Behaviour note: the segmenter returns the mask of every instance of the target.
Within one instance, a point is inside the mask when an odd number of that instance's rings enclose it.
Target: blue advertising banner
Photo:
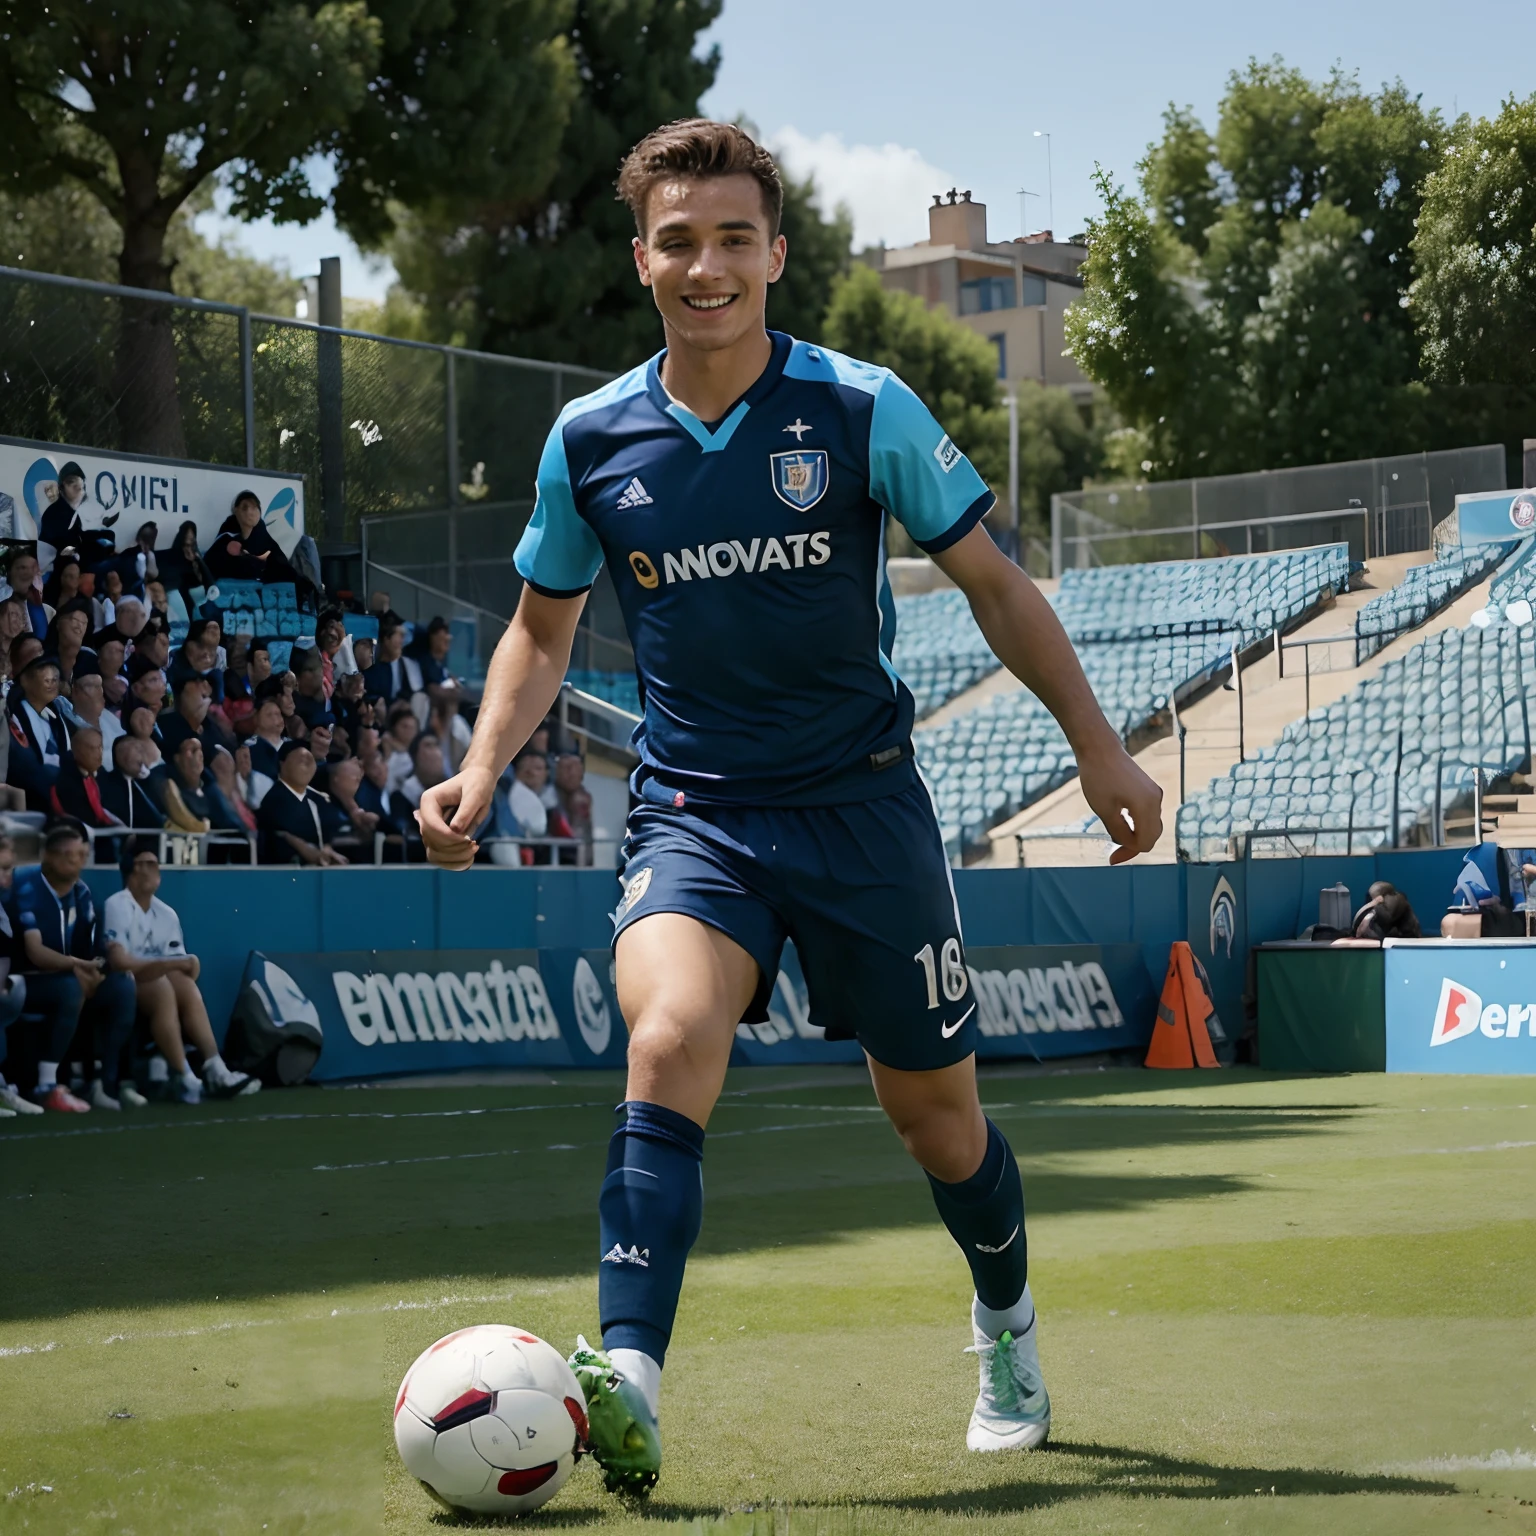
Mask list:
[[[274,1019],[303,1019],[319,1027],[324,1042],[310,1078],[326,1082],[467,1069],[617,1067],[624,1064],[626,1034],[614,991],[611,953],[606,950],[473,950],[353,951],[249,955],[244,980]],[[979,947],[968,952],[970,982],[976,999],[980,1059],[1051,1059],[1147,1044],[1157,1003],[1140,944],[1125,944]],[[787,946],[764,1023],[737,1026],[732,1065],[859,1063],[864,1055],[855,1041],[828,1041],[810,1019],[806,987],[793,947]]]
[[[610,953],[605,950],[338,951],[327,954],[250,954],[245,985],[259,988],[273,1017],[306,1018],[320,1026],[324,1042],[311,1080],[338,1081],[460,1069],[623,1066],[626,1036],[613,991]]]
[[[1443,940],[1387,941],[1385,947],[1386,1027],[1386,1067],[1389,1072],[1496,1074],[1536,1073],[1536,944],[1514,940],[1457,943]]]
[[[1126,944],[977,947],[967,950],[969,975],[977,1003],[979,1059],[1049,1059],[1145,1045],[1149,1039],[1156,1009],[1155,993],[1141,945]],[[863,1061],[863,1054],[856,1041],[828,1041],[810,1019],[807,991],[792,945],[786,947],[765,1023],[738,1026],[732,1064],[801,1064]]]

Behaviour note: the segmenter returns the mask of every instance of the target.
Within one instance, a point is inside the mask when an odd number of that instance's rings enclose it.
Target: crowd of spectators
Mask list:
[[[456,772],[471,739],[471,704],[449,666],[453,629],[443,617],[413,627],[391,610],[387,594],[373,594],[378,637],[348,634],[348,616],[290,564],[261,520],[260,501],[243,491],[209,550],[199,549],[195,523],[182,523],[168,547],[157,549],[158,528],[145,523],[128,551],[102,559],[64,510],[72,477],[66,464],[52,522],[36,546],[14,546],[4,560],[0,600],[0,688],[6,710],[0,809],[76,823],[102,845],[97,861],[112,861],[127,831],[163,831],[197,838],[193,861],[311,865],[414,861],[423,857],[415,817],[423,792]],[[590,863],[592,817],[583,759],[547,725],[509,768],[481,837],[484,858],[495,863]],[[286,640],[225,631],[218,582],[292,582],[301,612],[307,603],[314,634]]]

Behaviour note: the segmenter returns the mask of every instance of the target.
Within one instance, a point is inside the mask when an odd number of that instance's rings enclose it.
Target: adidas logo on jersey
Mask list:
[[[640,1250],[635,1244],[627,1252],[618,1242],[603,1257],[602,1262],[636,1265],[640,1267],[648,1267],[649,1249]]]
[[[628,510],[641,506],[653,504],[653,499],[646,491],[638,477],[633,477],[617,500],[617,510]]]

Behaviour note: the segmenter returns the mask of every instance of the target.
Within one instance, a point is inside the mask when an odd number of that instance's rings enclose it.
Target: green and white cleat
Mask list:
[[[584,1337],[578,1336],[577,1347],[567,1362],[580,1383],[586,1398],[591,1453],[603,1471],[606,1489],[611,1492],[640,1497],[649,1493],[659,1478],[662,1454],[658,1423],[638,1385],[618,1370],[608,1352],[590,1347]]]
[[[993,1340],[973,1321],[974,1345],[965,1352],[977,1354],[980,1366],[980,1389],[967,1433],[967,1448],[973,1451],[994,1451],[1037,1448],[1045,1443],[1050,1430],[1050,1403],[1041,1372],[1037,1344],[1037,1318],[1018,1339],[1005,1330],[999,1339]]]

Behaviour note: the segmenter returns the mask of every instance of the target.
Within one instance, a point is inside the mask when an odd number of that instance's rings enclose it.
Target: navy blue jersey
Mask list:
[[[710,803],[790,806],[845,803],[895,793],[914,782],[910,734],[915,707],[887,658],[894,625],[884,571],[884,518],[893,515],[924,550],[937,553],[957,542],[994,504],[985,483],[911,390],[889,371],[773,333],[768,368],[720,422],[708,426],[668,396],[659,379],[663,354],[564,409],[550,433],[538,470],[538,504],[515,555],[518,572],[536,591],[554,597],[577,597],[607,561],[636,657],[645,715],[634,740],[641,759],[635,787],[649,800],[685,795]]]
[[[71,891],[61,898],[48,883],[40,866],[27,866],[16,871],[7,905],[14,930],[16,966],[18,970],[34,970],[26,958],[23,945],[25,932],[37,931],[44,946],[58,953],[85,959],[96,958],[100,953],[93,899],[89,887],[82,881],[77,882]]]

